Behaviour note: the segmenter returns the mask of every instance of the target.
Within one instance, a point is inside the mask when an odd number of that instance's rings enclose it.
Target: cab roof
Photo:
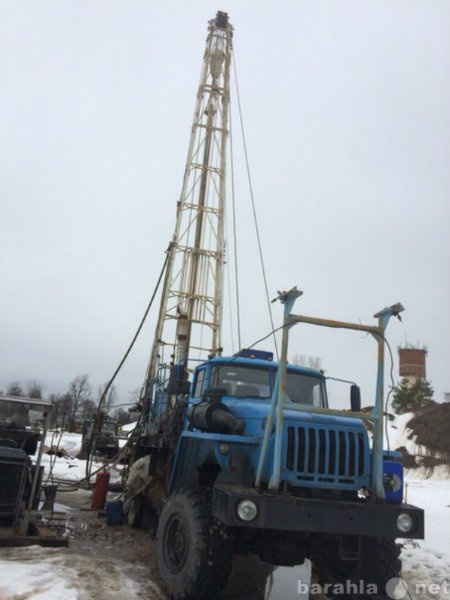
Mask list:
[[[238,356],[223,356],[219,357],[214,357],[198,365],[199,367],[207,365],[235,364],[241,366],[250,366],[260,368],[269,369],[273,371],[277,370],[279,363],[275,361],[271,361],[254,358],[255,359]],[[287,368],[288,372],[294,372],[303,373],[307,375],[313,375],[320,378],[325,379],[324,373],[304,366],[288,363]]]

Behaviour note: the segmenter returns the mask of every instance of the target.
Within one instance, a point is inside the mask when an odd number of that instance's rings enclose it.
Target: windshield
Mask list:
[[[103,422],[101,428],[102,432],[108,432],[115,433],[116,427],[116,426],[115,422],[111,423],[112,422]]]
[[[269,369],[250,367],[252,366],[241,366],[233,364],[231,365],[217,365],[212,368],[211,373],[211,383],[212,387],[225,388],[228,396],[247,397],[253,397],[266,399],[271,397],[271,388],[270,373]]]
[[[296,403],[304,404],[312,406],[325,406],[323,394],[324,387],[321,379],[313,375],[307,375],[303,373],[287,371],[286,380],[286,400]]]
[[[211,386],[215,388],[223,388],[227,390],[227,396],[248,397],[266,399],[271,398],[272,387],[276,372],[272,369],[266,369],[259,367],[231,365],[215,365],[211,371]],[[324,399],[324,386],[321,378],[300,372],[288,371],[286,377],[286,401],[289,402],[314,406],[326,406]]]

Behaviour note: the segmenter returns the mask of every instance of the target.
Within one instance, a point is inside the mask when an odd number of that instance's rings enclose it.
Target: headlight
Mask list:
[[[383,484],[385,491],[395,492],[399,492],[402,488],[402,480],[400,476],[396,473],[383,473]]]
[[[255,519],[258,513],[258,506],[254,501],[250,500],[241,500],[238,504],[236,509],[238,517],[243,521],[249,522]]]
[[[397,528],[403,533],[407,533],[411,531],[413,527],[413,520],[411,516],[407,513],[400,513],[397,518]]]
[[[230,451],[231,446],[227,443],[221,443],[219,446],[219,452],[223,455],[227,455]]]

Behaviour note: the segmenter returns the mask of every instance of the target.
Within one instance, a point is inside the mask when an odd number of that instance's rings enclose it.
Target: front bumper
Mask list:
[[[224,484],[219,484],[213,488],[212,515],[228,526],[256,528],[289,531],[340,534],[400,538],[409,538],[424,539],[424,510],[408,504],[398,504],[355,502],[302,498],[295,497],[291,495],[258,490],[254,488]],[[237,506],[240,500],[250,499],[258,505],[258,514],[254,520],[243,522],[237,515]],[[413,528],[407,533],[401,532],[397,526],[397,518],[400,513],[408,513],[413,521]]]

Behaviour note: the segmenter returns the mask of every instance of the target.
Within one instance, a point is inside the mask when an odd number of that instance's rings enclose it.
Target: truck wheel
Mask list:
[[[337,543],[333,550],[327,548],[326,555],[321,557],[315,564],[318,580],[323,587],[328,583],[329,587],[325,595],[331,598],[338,598],[342,600],[347,600],[355,598],[385,600],[391,600],[391,596],[386,593],[386,585],[389,580],[400,577],[401,573],[401,563],[399,559],[400,549],[393,538],[381,538],[363,537],[361,541],[361,557],[359,561],[340,561]]]
[[[171,599],[213,599],[218,597],[224,587],[228,577],[231,565],[231,545],[219,523],[212,518],[210,510],[210,492],[202,488],[178,489],[167,501],[162,510],[157,531],[157,555],[160,573]]]

